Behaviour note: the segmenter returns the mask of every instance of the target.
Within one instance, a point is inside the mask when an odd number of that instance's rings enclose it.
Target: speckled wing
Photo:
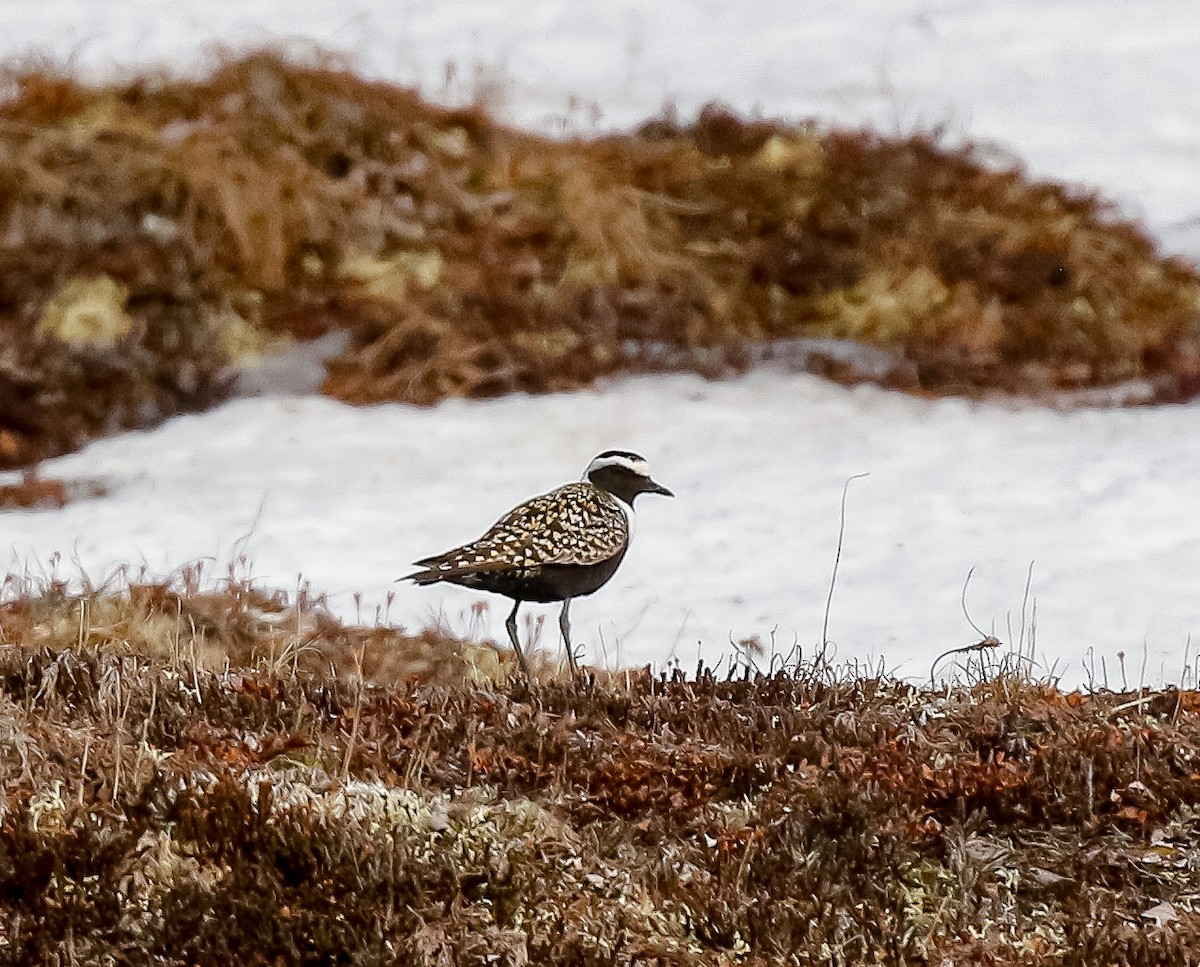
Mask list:
[[[584,566],[598,564],[621,552],[629,538],[629,522],[619,503],[608,493],[587,482],[569,484],[520,504],[499,520],[479,539],[447,553],[415,562],[430,568],[430,576],[509,569],[529,569],[551,564]]]

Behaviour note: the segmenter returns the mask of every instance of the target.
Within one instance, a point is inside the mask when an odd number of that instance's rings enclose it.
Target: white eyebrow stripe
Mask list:
[[[635,459],[622,455],[597,457],[590,463],[584,474],[585,479],[592,472],[606,467],[617,466],[627,469],[642,476],[650,477],[650,472],[648,462],[640,458]]]

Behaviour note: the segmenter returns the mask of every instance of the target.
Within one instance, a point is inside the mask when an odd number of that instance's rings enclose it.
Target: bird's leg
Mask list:
[[[512,646],[518,659],[522,673],[527,681],[532,680],[527,662],[519,643],[516,620],[519,608],[522,602],[518,600],[514,603],[514,607],[506,622],[506,626]]]
[[[559,625],[573,680],[578,677],[578,668],[570,634],[569,607],[572,599],[568,598],[564,601],[559,620]]]

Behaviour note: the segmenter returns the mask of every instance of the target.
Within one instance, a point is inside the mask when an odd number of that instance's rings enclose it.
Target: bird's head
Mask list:
[[[645,458],[634,452],[622,450],[609,450],[601,453],[594,458],[584,472],[583,479],[604,490],[631,505],[635,497],[643,493],[652,493],[673,497],[672,492],[651,478],[648,463]]]

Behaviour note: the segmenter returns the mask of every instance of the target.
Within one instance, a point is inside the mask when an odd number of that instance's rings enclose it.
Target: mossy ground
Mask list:
[[[508,656],[433,634],[340,626],[314,603],[235,584],[215,593],[154,585],[123,594],[13,593],[0,612],[0,963],[822,964],[1194,964],[1200,954],[1200,695],[1189,691],[1081,695],[1008,676],[942,689],[795,668],[769,676],[603,676],[576,688],[543,661],[538,686],[508,680]]]
[[[330,365],[324,391],[347,401],[433,403],[448,397],[570,389],[619,373],[682,368],[718,377],[750,367],[770,348],[800,337],[838,337],[883,347],[893,361],[873,378],[918,393],[975,393],[998,390],[1031,394],[1145,379],[1154,399],[1186,399],[1200,387],[1200,277],[1192,265],[1160,257],[1146,233],[1085,192],[1030,179],[1012,162],[979,148],[948,148],[935,133],[896,137],[778,122],[746,121],[713,107],[687,125],[663,118],[630,133],[587,139],[549,139],[505,128],[482,107],[451,111],[318,58],[304,64],[263,53],[229,61],[200,79],[150,75],[111,85],[89,85],[43,66],[9,65],[0,74],[0,466],[25,465],[104,433],[209,405],[230,390],[230,367],[276,342],[344,330],[349,344]],[[832,358],[816,356],[808,364],[836,379],[864,378]]]

